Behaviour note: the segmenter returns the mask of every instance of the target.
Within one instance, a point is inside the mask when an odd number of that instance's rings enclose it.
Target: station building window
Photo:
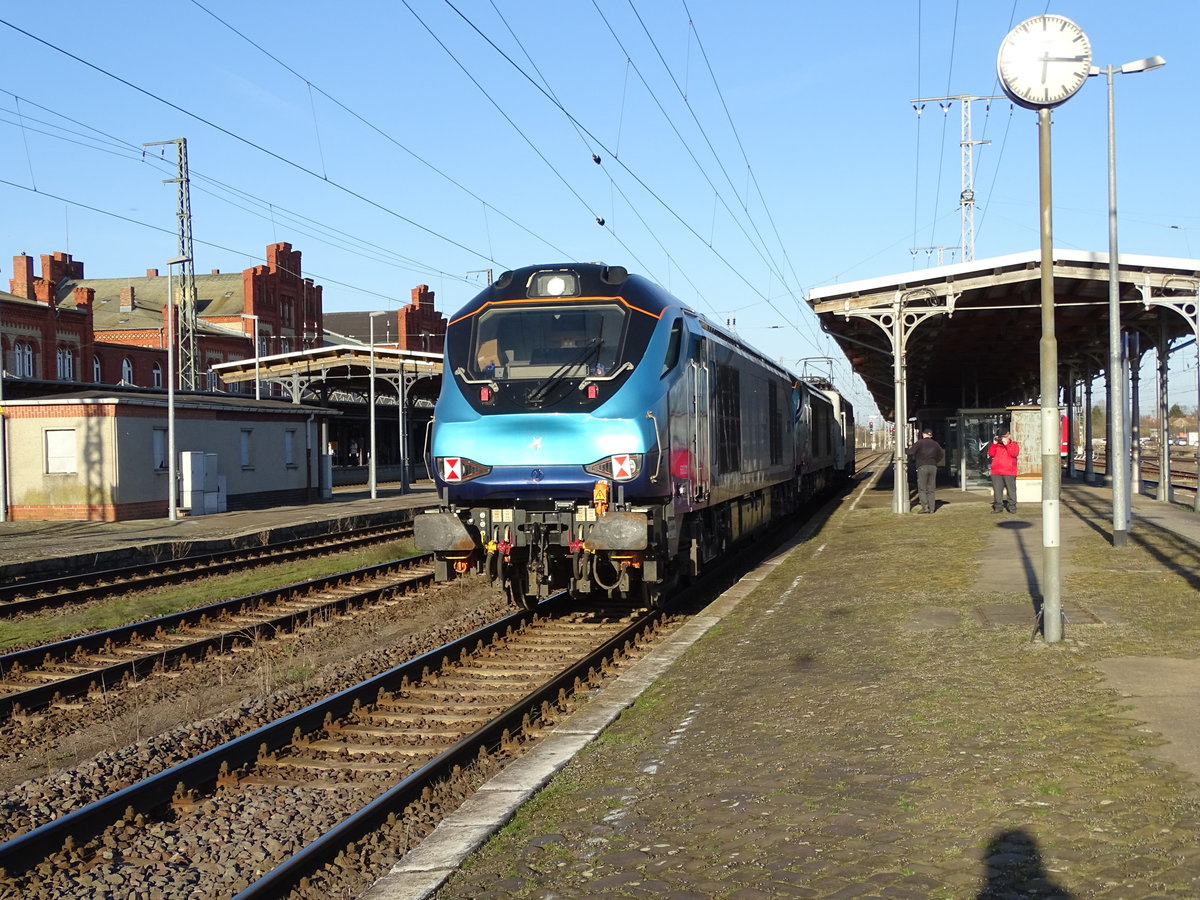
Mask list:
[[[57,350],[57,379],[61,381],[70,381],[74,380],[75,374],[75,364],[73,351],[69,348],[62,347]]]
[[[77,454],[76,429],[48,429],[44,432],[45,450],[45,473],[50,474],[72,474],[77,472]]]
[[[243,429],[240,434],[239,444],[240,464],[243,469],[248,469],[253,468],[252,439],[253,429]]]
[[[121,384],[133,385],[133,364],[131,359],[127,357],[122,359],[121,368]]]
[[[157,361],[154,365],[152,373],[152,386],[156,388],[161,388],[164,386],[163,379],[163,370],[161,365]]]
[[[167,451],[168,453],[168,432],[166,428],[154,428],[152,434],[152,459],[153,465],[156,470],[166,470],[168,466]]]
[[[92,379],[93,383],[102,383],[102,372],[101,359],[97,354],[92,357]]]
[[[14,374],[20,378],[32,378],[34,367],[34,353],[32,345],[23,341],[18,341],[14,347]]]

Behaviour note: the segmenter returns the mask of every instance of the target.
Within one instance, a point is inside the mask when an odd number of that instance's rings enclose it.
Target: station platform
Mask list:
[[[378,484],[374,500],[365,486],[336,487],[331,498],[314,503],[193,516],[182,514],[174,521],[164,518],[112,522],[90,521],[0,521],[0,579],[51,577],[68,574],[79,568],[95,570],[220,551],[255,543],[269,543],[327,533],[344,528],[348,523],[381,524],[410,519],[413,510],[437,505],[437,493],[431,481],[418,481],[401,493],[399,483]]]
[[[1112,547],[1109,490],[1065,481],[1060,504],[1062,640],[1048,645],[1036,629],[1044,578],[1041,504],[1024,503],[1015,515],[991,513],[990,494],[939,486],[935,516],[892,514],[890,467],[868,471],[820,525],[811,527],[681,628],[667,645],[639,662],[475,796],[365,895],[368,900],[643,897],[706,898],[1196,898],[1200,891],[1200,520],[1190,508],[1137,496],[1127,546]],[[381,484],[373,501],[364,489],[339,489],[329,501],[309,505],[137,522],[0,522],[0,566],[92,564],[130,553],[164,553],[328,528],[348,519],[402,518],[437,501],[428,482],[406,492]]]
[[[1200,890],[1200,520],[1191,509],[1136,496],[1128,543],[1113,547],[1109,491],[1065,482],[1059,509],[1062,640],[1047,644],[1036,628],[1043,587],[1042,504],[1027,503],[1013,515],[991,513],[990,495],[940,487],[935,515],[893,514],[889,470],[884,462],[841,500],[831,514],[683,626],[668,645],[641,660],[478,793],[364,895],[367,900],[654,897],[676,900],[777,898],[1196,898]]]

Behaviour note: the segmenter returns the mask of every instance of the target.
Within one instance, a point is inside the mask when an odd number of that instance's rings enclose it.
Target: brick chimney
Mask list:
[[[94,302],[95,292],[93,288],[78,286],[74,288],[73,295],[76,309],[91,314]]]
[[[16,296],[31,300],[34,300],[33,285],[33,258],[27,255],[13,256],[12,267],[13,276],[9,282],[9,291]]]
[[[41,259],[42,277],[53,285],[57,285],[64,279],[78,280],[83,278],[83,264],[73,260],[70,254],[59,251],[51,255],[42,254]]]
[[[146,269],[146,278],[155,278],[159,277],[159,270],[156,268]]]
[[[421,284],[411,290],[412,305],[419,308],[433,309],[435,293],[429,289],[428,285]]]
[[[282,270],[285,275],[299,279],[301,275],[301,251],[293,251],[291,243],[285,242],[279,242],[266,247],[266,254],[269,271],[273,273]]]
[[[120,297],[120,312],[132,312],[135,305],[135,288],[131,285],[120,290],[119,299]]]
[[[442,352],[446,325],[445,318],[434,309],[434,292],[426,285],[422,284],[411,290],[412,302],[398,311],[398,346],[404,349],[431,352]]]

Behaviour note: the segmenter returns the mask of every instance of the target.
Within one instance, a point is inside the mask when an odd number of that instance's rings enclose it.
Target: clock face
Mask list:
[[[997,71],[1004,91],[1016,104],[1033,109],[1057,106],[1071,97],[1085,82],[1090,72],[1092,56],[1090,42],[1086,35],[1073,21],[1059,15],[1044,15],[1031,18],[1019,24],[1004,39],[997,58]]]

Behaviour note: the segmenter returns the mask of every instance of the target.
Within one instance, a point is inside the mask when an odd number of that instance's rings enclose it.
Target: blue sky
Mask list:
[[[141,148],[141,144],[187,137],[196,271],[237,271],[259,262],[266,244],[286,240],[302,251],[306,273],[324,286],[327,311],[395,308],[421,282],[436,290],[438,308],[451,314],[480,288],[485,272],[566,259],[600,260],[644,274],[796,371],[830,372],[864,410],[871,404],[831,339],[821,334],[803,299],[811,288],[935,265],[938,253],[913,248],[959,245],[960,106],[927,103],[919,117],[910,101],[917,97],[998,95],[995,54],[1012,25],[1045,11],[1067,15],[1088,32],[1098,66],[1162,54],[1165,69],[1115,79],[1121,252],[1200,258],[1200,180],[1197,176],[1200,5],[1192,0],[1068,0],[873,0],[869,2],[658,0],[404,0],[347,4],[214,0],[124,0],[118,5],[50,0],[0,11],[0,283],[6,286],[12,255],[70,251],[92,278],[140,274],[176,255],[174,148]],[[977,259],[1037,248],[1036,116],[1003,100],[972,103],[975,178]],[[1053,115],[1055,245],[1084,250],[1107,250],[1107,133],[1104,79],[1095,78]],[[1194,359],[1177,362],[1179,401],[1195,405]]]

